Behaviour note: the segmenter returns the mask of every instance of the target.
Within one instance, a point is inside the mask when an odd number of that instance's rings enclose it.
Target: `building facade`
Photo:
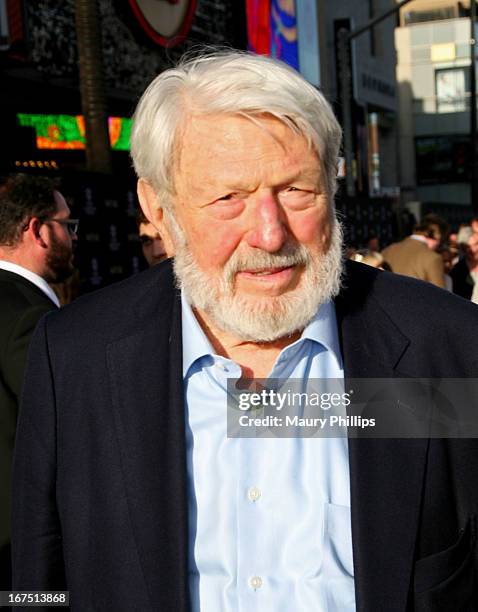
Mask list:
[[[458,207],[470,206],[470,154],[471,150],[470,123],[471,96],[470,91],[470,42],[472,29],[469,14],[469,2],[456,2],[452,0],[414,0],[401,9],[400,26],[395,33],[396,46],[398,55],[397,72],[400,132],[399,141],[399,173],[401,189],[405,202],[415,201],[427,207],[450,207],[459,215]]]
[[[398,134],[397,124],[398,98],[395,70],[396,57],[393,36],[394,29],[397,23],[397,15],[392,15],[379,24],[355,38],[351,45],[353,138],[353,171],[357,194],[366,196],[396,195],[398,182],[397,152]],[[322,40],[322,87],[330,99],[335,100],[337,115],[342,119],[341,89],[338,56],[338,31],[342,28],[352,31],[366,25],[369,21],[394,7],[394,0],[369,0],[362,2],[347,0],[336,2],[319,0],[319,18],[324,24]]]

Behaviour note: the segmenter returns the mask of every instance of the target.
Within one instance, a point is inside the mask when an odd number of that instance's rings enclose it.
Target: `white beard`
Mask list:
[[[287,243],[278,253],[255,251],[247,254],[235,252],[225,266],[222,278],[211,276],[199,268],[190,251],[183,231],[173,216],[168,214],[175,240],[174,270],[178,285],[184,292],[190,305],[205,312],[215,326],[243,341],[262,342],[271,342],[303,330],[316,314],[320,306],[337,295],[340,289],[343,266],[343,235],[341,226],[336,219],[333,223],[330,246],[323,256],[312,255],[304,245]],[[280,296],[237,295],[234,288],[234,278],[237,271],[287,266],[304,265],[304,271],[297,287]]]

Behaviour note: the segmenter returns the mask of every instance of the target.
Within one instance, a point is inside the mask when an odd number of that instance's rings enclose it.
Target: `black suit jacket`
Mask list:
[[[35,335],[17,438],[14,493],[14,584],[17,589],[56,589],[68,587],[74,611],[185,611],[189,609],[186,451],[182,377],[181,310],[178,292],[174,289],[170,261],[136,277],[81,299],[59,312],[45,317]],[[478,455],[475,440],[349,440],[352,529],[357,608],[360,612],[419,610],[477,609],[475,576]],[[473,377],[478,361],[478,352],[468,340],[478,321],[477,307],[427,284],[351,263],[346,270],[345,287],[336,303],[346,377]]]
[[[461,258],[450,272],[453,284],[453,292],[458,295],[466,299],[470,300],[472,296],[474,287],[474,281],[471,275],[465,258]]]
[[[10,559],[9,551],[10,531],[10,512],[11,466],[19,400],[29,343],[35,327],[41,317],[56,305],[35,285],[18,274],[0,269],[0,587],[7,588]]]

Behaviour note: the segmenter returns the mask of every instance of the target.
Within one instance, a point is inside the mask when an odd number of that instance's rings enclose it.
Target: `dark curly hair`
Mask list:
[[[22,174],[10,175],[0,188],[0,245],[7,246],[14,246],[19,242],[22,232],[32,217],[46,218],[56,213],[57,205],[54,198],[54,192],[58,187],[57,181],[47,177]]]

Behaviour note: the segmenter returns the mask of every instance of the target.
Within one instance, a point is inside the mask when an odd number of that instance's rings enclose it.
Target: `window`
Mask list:
[[[416,167],[417,183],[420,185],[446,183],[465,182],[470,181],[470,138],[466,135],[450,135],[445,136],[419,137],[415,139]]]
[[[456,18],[455,9],[452,5],[449,7],[445,7],[438,9],[433,9],[426,11],[406,11],[404,14],[404,24],[407,25],[418,23],[441,20]]]
[[[442,113],[461,112],[465,111],[468,105],[468,99],[470,90],[469,75],[469,67],[458,67],[460,68],[441,69],[435,70],[435,81],[437,104],[437,112]]]

